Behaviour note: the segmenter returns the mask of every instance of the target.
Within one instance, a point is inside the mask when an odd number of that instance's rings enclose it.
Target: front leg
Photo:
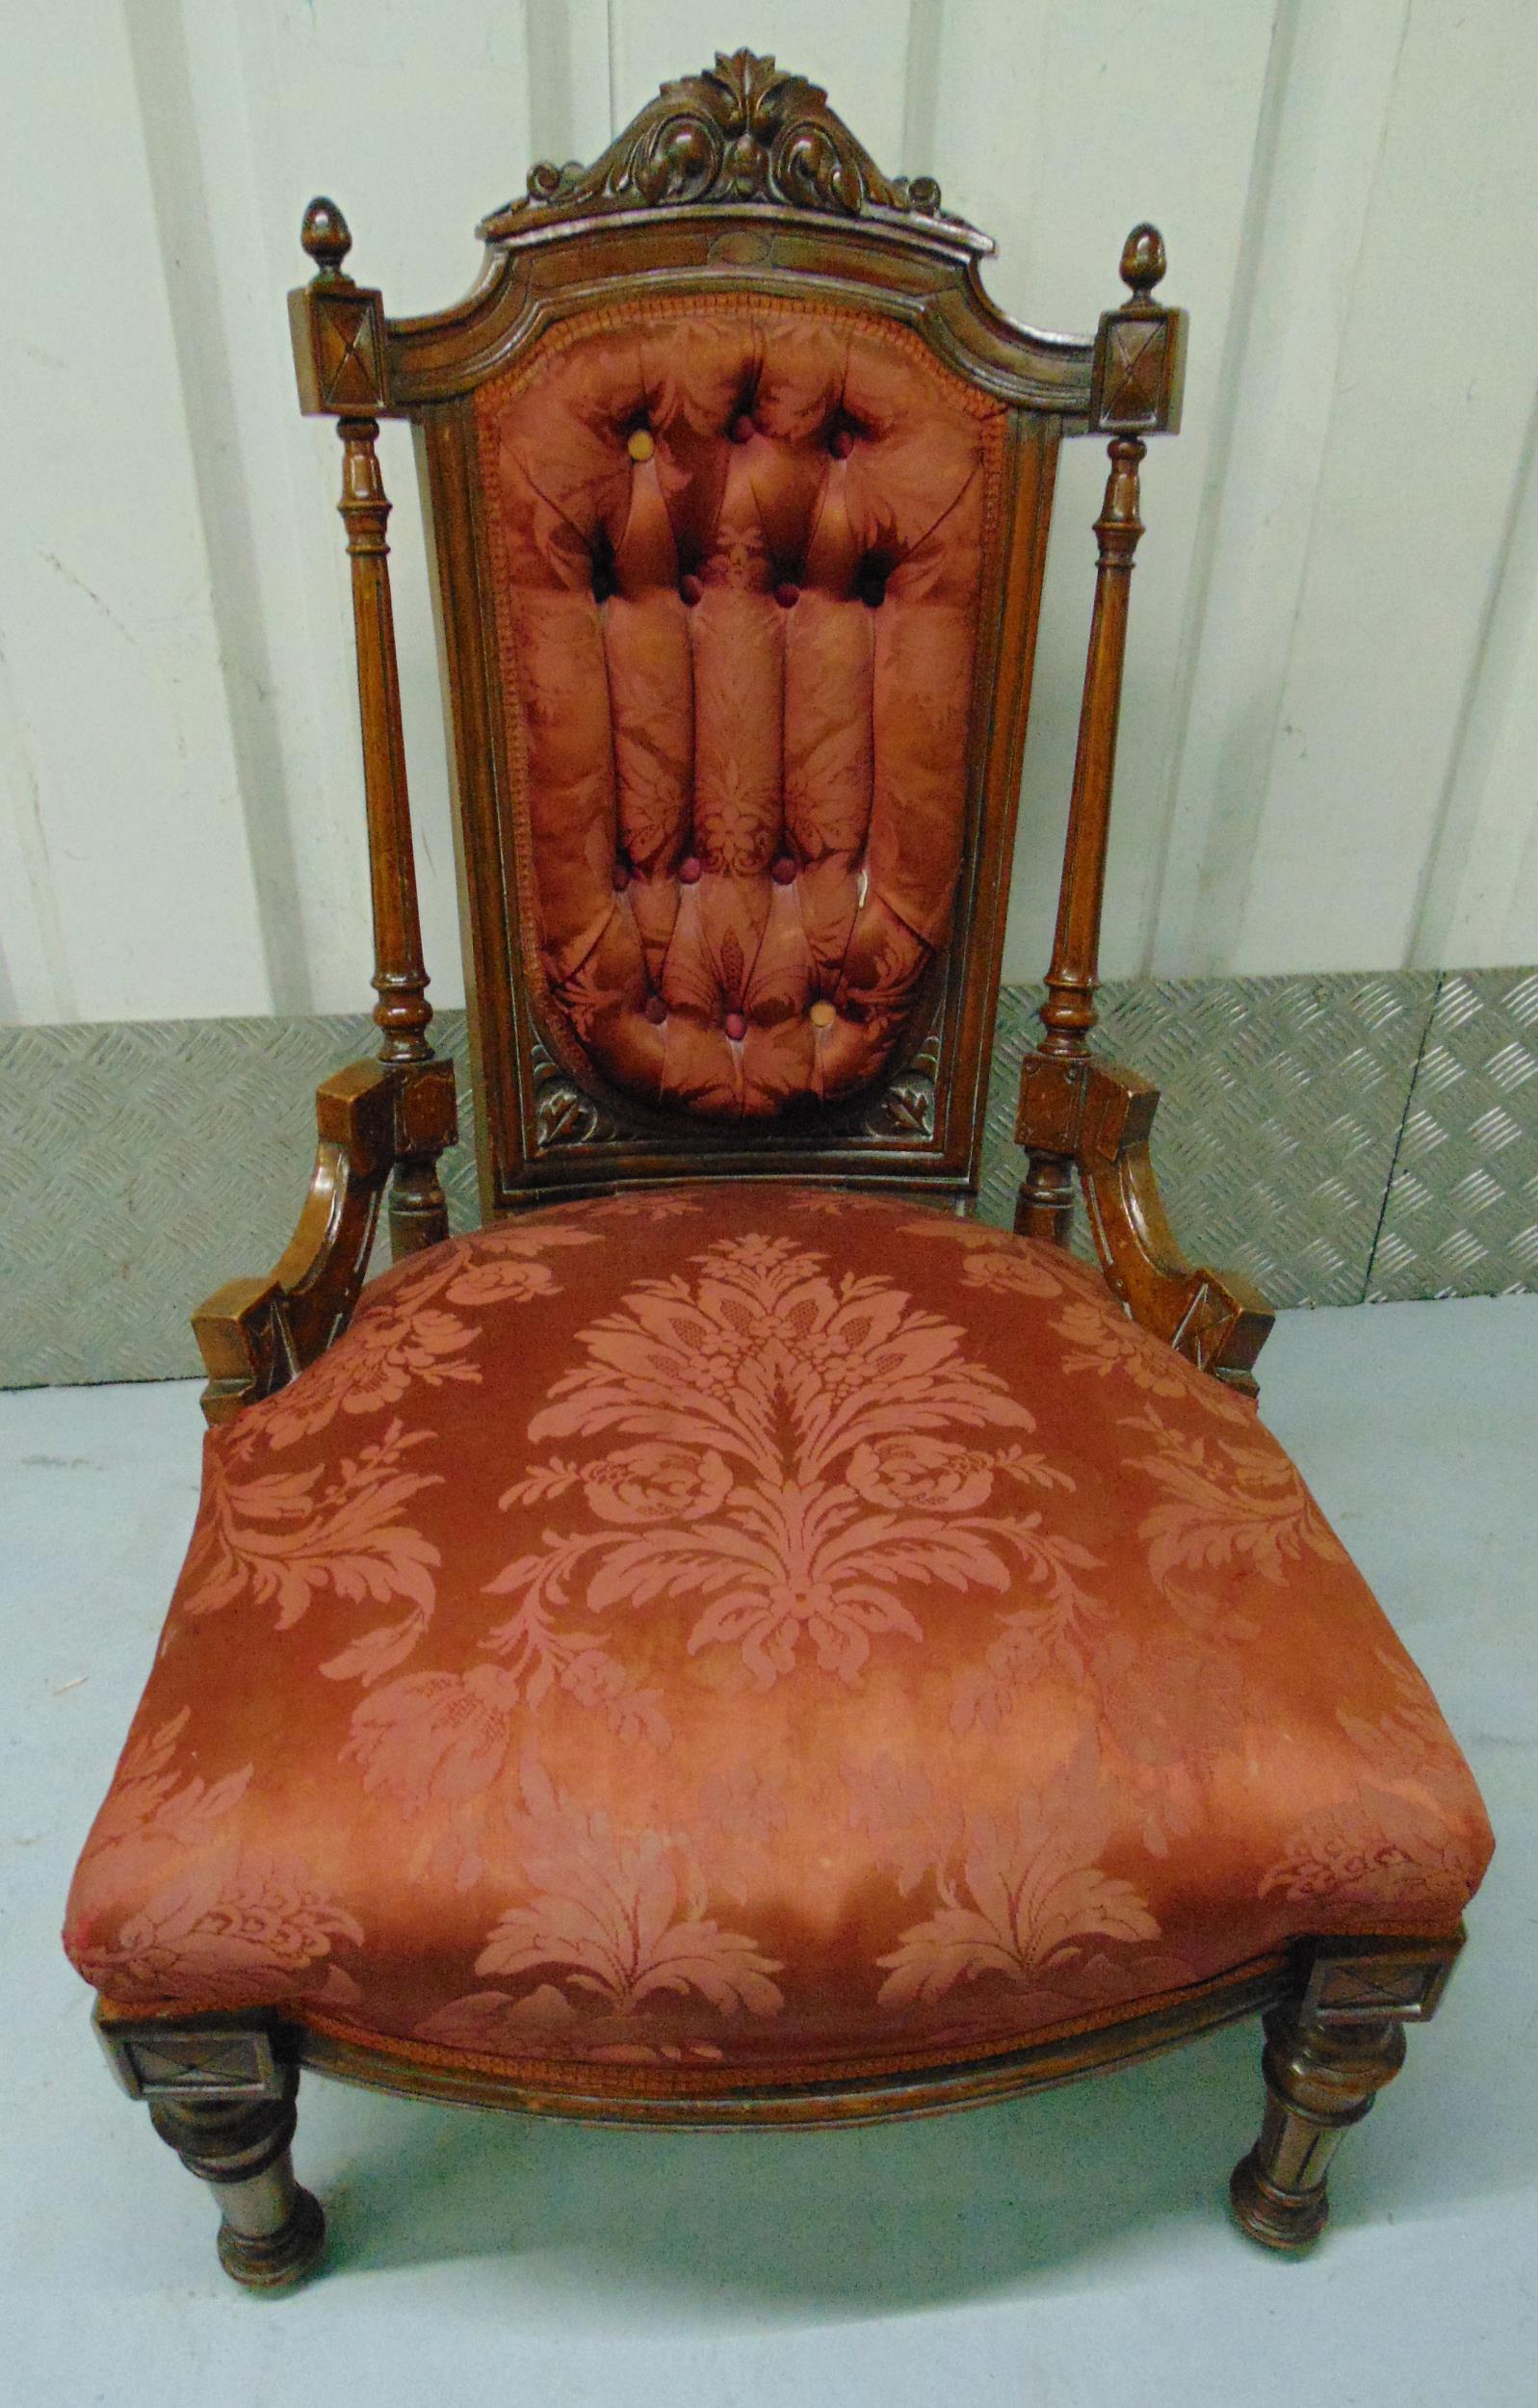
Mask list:
[[[1294,2008],[1283,2008],[1266,2017],[1263,2067],[1267,2096],[1261,2134],[1253,2150],[1234,2170],[1229,2192],[1238,2223],[1255,2239],[1278,2251],[1303,2250],[1318,2237],[1328,2218],[1327,2173],[1342,2135],[1367,2115],[1376,2096],[1401,2067],[1407,2043],[1397,2021],[1330,2028],[1306,2023]]]
[[[98,2008],[97,2031],[122,2088],[148,2105],[152,2126],[193,2174],[208,2185],[221,2210],[218,2253],[226,2273],[247,2288],[270,2290],[293,2286],[314,2267],[324,2251],[326,2221],[318,2201],[295,2179],[291,2151],[296,2123],[297,2066],[280,2060],[266,2028],[222,2021],[212,2025],[125,2021]]]
[[[1316,2239],[1328,2219],[1327,2175],[1342,2134],[1368,2114],[1378,2093],[1397,2075],[1405,2056],[1404,2023],[1427,2021],[1441,2002],[1462,1943],[1462,1930],[1446,1940],[1340,1941],[1316,1943],[1307,1983],[1298,1999],[1266,2015],[1263,2069],[1268,2097],[1257,2145],[1234,2170],[1229,2192],[1238,2223],[1255,2239],[1278,2251],[1298,2252]]]

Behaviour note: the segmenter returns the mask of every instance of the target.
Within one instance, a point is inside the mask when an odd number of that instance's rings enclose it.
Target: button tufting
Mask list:
[[[837,1016],[833,1004],[825,999],[820,999],[811,1005],[808,1016],[812,1026],[822,1031],[832,1026]]]
[[[616,892],[624,891],[628,886],[631,877],[631,870],[626,860],[622,857],[615,860],[613,872],[613,885]]]
[[[651,432],[644,429],[638,429],[630,434],[626,446],[630,458],[637,463],[643,463],[651,459],[655,451],[655,440]]]
[[[770,866],[770,877],[777,885],[784,887],[794,882],[798,874],[798,865],[792,856],[782,853],[774,859]]]
[[[643,1008],[644,1016],[649,1023],[658,1027],[667,1018],[667,1008],[661,995],[653,994],[647,998]]]
[[[741,413],[733,421],[729,430],[729,439],[735,444],[745,444],[751,439],[757,431],[754,419],[746,413]]]
[[[697,883],[702,876],[702,865],[697,856],[690,855],[681,862],[677,874],[681,884],[691,885]]]
[[[685,574],[680,581],[679,591],[685,604],[691,607],[699,603],[703,596],[704,589],[700,579],[692,574]]]
[[[800,599],[801,589],[797,584],[790,581],[781,581],[774,589],[774,600],[779,607],[786,610],[793,609]]]
[[[847,459],[854,450],[855,440],[852,432],[847,428],[841,428],[835,432],[830,440],[829,448],[833,456],[841,460]]]
[[[733,1010],[726,1014],[723,1021],[724,1032],[729,1040],[735,1043],[741,1042],[745,1036],[747,1024],[743,1015],[739,1011]]]

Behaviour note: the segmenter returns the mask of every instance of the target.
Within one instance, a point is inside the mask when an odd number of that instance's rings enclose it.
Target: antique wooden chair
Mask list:
[[[1140,225],[1121,261],[1130,298],[1082,342],[1012,324],[978,280],[986,239],[943,211],[935,183],[886,178],[811,85],[744,51],[663,91],[593,167],[535,168],[527,196],[487,219],[482,280],[445,314],[397,322],[346,271],[349,230],[328,200],[304,216],[314,279],[291,301],[302,406],[337,421],[355,618],[382,1048],[319,1089],[317,1169],[293,1243],[270,1277],[227,1285],[196,1316],[211,1425],[196,1536],[128,1745],[75,1877],[65,1935],[119,2080],[222,2205],[221,2258],[239,2282],[278,2285],[315,2262],[325,2220],[289,2161],[300,2067],[411,2093],[596,2119],[785,2128],[927,2111],[1067,2081],[1264,2010],[1265,2120],[1232,2186],[1244,2228],[1285,2250],[1321,2230],[1327,2161],[1441,1998],[1492,1843],[1477,1793],[1428,1690],[1253,1405],[1264,1302],[1176,1250],[1149,1168],[1153,1088],[1087,1049],[1143,438],[1177,427],[1185,321],[1156,298],[1164,249]],[[1094,614],[1044,1034],[1022,1078],[1017,1234],[971,1221],[1042,568],[1059,440],[1110,438]],[[483,1230],[451,1241],[436,1165],[456,1134],[454,1074],[428,1040],[376,435],[384,413],[414,423],[428,496],[455,764]],[[1101,1269],[1065,1250],[1077,1173]],[[385,1191],[395,1266],[363,1285]]]

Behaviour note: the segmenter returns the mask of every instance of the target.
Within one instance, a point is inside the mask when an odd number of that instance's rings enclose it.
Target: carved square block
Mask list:
[[[1451,1974],[1454,1957],[1445,1946],[1408,1942],[1390,1950],[1335,1953],[1323,1949],[1316,1952],[1303,2002],[1303,2015],[1324,2025],[1375,2020],[1424,2021],[1434,2012]]]
[[[1093,360],[1089,422],[1090,432],[1138,436],[1179,431],[1184,375],[1186,315],[1183,311],[1134,303],[1126,309],[1102,315]]]
[[[384,319],[380,293],[340,281],[331,286],[316,282],[290,295],[291,324],[301,407],[306,414],[373,415],[387,408]]]
[[[169,2025],[121,2026],[98,2021],[97,2031],[121,2086],[136,2100],[209,2095],[226,2099],[275,2097],[281,2093],[282,2081],[270,2035],[261,2029],[201,2029]]]

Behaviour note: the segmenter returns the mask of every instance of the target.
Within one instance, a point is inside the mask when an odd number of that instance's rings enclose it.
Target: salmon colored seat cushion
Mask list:
[[[129,1743],[76,1874],[65,1935],[76,1967],[112,2002],[138,2009],[283,2006],[306,2024],[433,2063],[478,2062],[532,2080],[670,2090],[858,2075],[998,2052],[1154,2002],[1312,1934],[1449,1932],[1483,1873],[1492,1841],[1476,1790],[1421,1678],[1254,1408],[1128,1322],[1098,1274],[1040,1245],[891,1201],[726,1184],[559,1208],[421,1253],[370,1287],[348,1334],[287,1389],[210,1436],[195,1538]]]

